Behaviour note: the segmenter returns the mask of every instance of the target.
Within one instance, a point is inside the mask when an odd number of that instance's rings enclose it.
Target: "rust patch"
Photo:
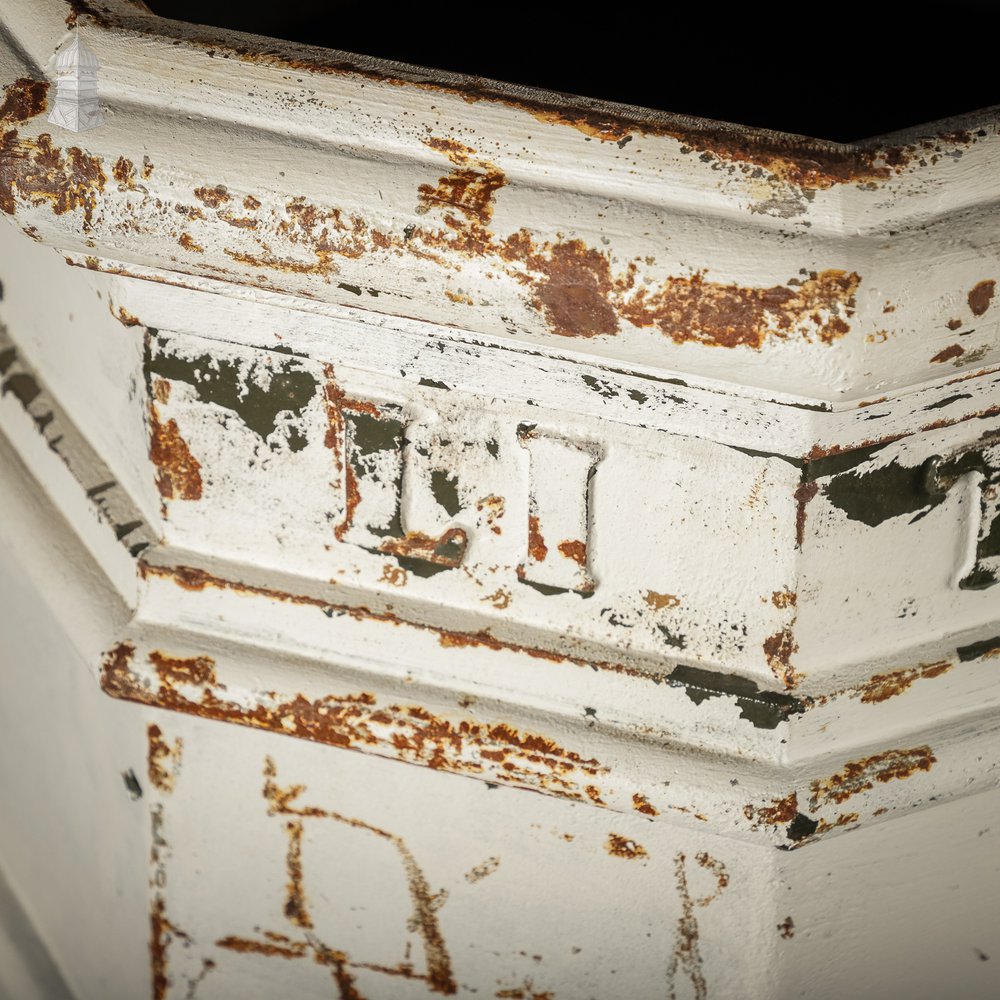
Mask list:
[[[109,309],[112,315],[123,325],[127,327],[133,327],[143,325],[141,321],[122,307],[118,308],[117,313],[109,302]]]
[[[177,738],[172,746],[164,739],[160,726],[150,723],[147,728],[148,756],[147,754],[148,776],[152,785],[162,792],[169,793],[173,791],[176,773],[179,768],[183,743],[182,738]]]
[[[645,796],[639,793],[634,793],[632,797],[633,804],[633,808],[637,811],[645,815],[652,817],[659,815],[659,810],[654,807]]]
[[[494,856],[487,859],[480,864],[475,866],[468,872],[464,876],[465,880],[471,884],[478,882],[497,871],[500,864],[500,859]]]
[[[503,610],[509,607],[512,597],[512,592],[505,588],[499,587],[493,593],[481,598],[481,601],[490,603],[499,610]]]
[[[960,356],[966,352],[960,344],[953,344],[943,349],[930,359],[931,363],[943,363]]]
[[[204,247],[199,244],[193,239],[189,233],[183,232],[178,238],[178,243],[185,249],[191,252],[200,253],[204,253]]]
[[[493,534],[500,535],[503,531],[496,522],[505,515],[505,498],[491,494],[476,501],[476,510],[481,513],[486,512],[486,522]]]
[[[610,833],[605,843],[605,848],[608,854],[619,858],[632,859],[648,857],[648,852],[641,844],[615,833]]]
[[[787,916],[783,922],[777,925],[777,928],[782,938],[786,940],[790,939],[794,937],[794,923],[791,916]]]
[[[771,601],[775,607],[781,609],[786,609],[790,607],[795,607],[797,603],[797,594],[786,589],[779,591],[772,592]]]
[[[75,146],[63,150],[52,145],[52,136],[45,132],[36,139],[21,139],[14,130],[4,133],[0,139],[0,210],[12,215],[16,213],[17,200],[21,199],[36,207],[49,203],[54,214],[61,215],[80,209],[83,213],[83,229],[91,229],[99,198],[107,181],[100,157],[91,156]]]
[[[872,789],[875,782],[886,783],[893,780],[904,779],[919,771],[928,771],[937,760],[929,746],[925,745],[909,749],[890,750],[877,755],[846,763],[840,771],[826,779],[814,781],[811,785],[810,809],[815,812],[820,806],[831,803],[839,804],[856,794]]]
[[[774,676],[779,680],[783,682],[786,688],[793,688],[801,678],[791,664],[791,657],[799,650],[790,627],[786,627],[765,639],[763,645],[763,649],[766,660]]]
[[[961,319],[954,318],[949,320],[946,324],[946,326],[949,330],[954,331],[958,329],[963,325]]]
[[[153,380],[152,389],[154,397],[163,404],[168,403],[171,395],[171,384],[168,380],[161,378],[157,378]]]
[[[863,685],[857,689],[862,702],[869,704],[880,703],[904,692],[911,687],[914,682],[920,679],[937,677],[951,670],[953,665],[950,661],[945,660],[896,671],[891,673],[874,675]]]
[[[208,207],[216,209],[231,200],[226,187],[222,185],[218,185],[214,187],[205,186],[194,189],[193,193],[195,197]]]
[[[388,564],[384,565],[381,580],[393,586],[402,587],[406,585],[408,581],[408,573],[404,568]]]
[[[792,822],[798,813],[798,806],[797,793],[793,792],[781,799],[772,799],[771,806],[756,807],[751,804],[744,806],[744,814],[751,822],[769,825],[782,825]]]
[[[445,155],[455,165],[455,169],[445,177],[441,177],[436,186],[422,185],[418,188],[419,205],[417,211],[422,214],[435,207],[445,209],[445,222],[454,227],[454,216],[447,213],[457,211],[474,224],[485,227],[492,219],[495,193],[507,183],[502,171],[491,163],[477,159],[475,150],[453,140],[445,138],[430,138],[424,142],[430,148]]]
[[[463,560],[468,540],[463,528],[451,528],[438,537],[433,537],[421,532],[408,532],[403,538],[387,538],[379,546],[380,551],[399,557],[414,558],[451,568],[459,566]]]
[[[148,656],[162,684],[172,686],[177,684],[199,686],[217,684],[215,669],[215,662],[211,657],[205,656],[184,658],[170,657],[157,650],[152,650]]]
[[[671,608],[678,607],[681,603],[678,597],[671,594],[662,594],[651,590],[647,590],[644,600],[647,605],[654,610],[661,610],[665,608]]]
[[[0,125],[9,125],[25,122],[41,114],[46,110],[49,82],[22,77],[5,86],[3,100],[0,104]]]
[[[246,195],[243,200],[243,206],[246,211],[256,211],[261,207],[261,203],[258,199],[251,195]]]
[[[143,156],[143,164],[141,170],[141,175],[144,180],[150,178],[154,170],[154,165],[148,156]]]
[[[840,270],[825,270],[802,281],[766,288],[745,287],[708,281],[700,273],[688,278],[671,277],[655,293],[640,287],[622,306],[621,315],[638,327],[654,326],[676,343],[695,342],[712,346],[760,348],[769,336],[785,339],[795,336],[828,344],[850,331],[847,321],[854,313],[860,276]]]
[[[530,515],[528,521],[528,550],[531,557],[535,562],[544,562],[548,553],[548,549],[540,530],[539,518],[535,515]]]
[[[996,284],[995,280],[984,280],[975,285],[968,294],[968,305],[973,314],[978,317],[985,313],[993,300]]]
[[[586,566],[587,556],[587,547],[585,542],[577,540],[567,540],[559,543],[557,547],[559,551],[564,557],[573,561],[582,566]]]
[[[807,514],[806,509],[808,504],[817,494],[820,486],[814,481],[800,483],[793,495],[796,502],[796,545],[800,550],[804,542]]]
[[[149,409],[150,435],[150,458],[156,469],[156,485],[163,499],[200,500],[202,496],[201,466],[197,459],[193,456],[174,419],[170,419],[166,424],[161,423],[156,406],[150,400]]]
[[[135,189],[136,171],[135,166],[133,162],[121,155],[116,161],[112,170],[113,177],[118,182],[121,187],[128,189]]]
[[[823,819],[819,821],[814,832],[817,834],[823,834],[839,827],[848,826],[858,823],[860,816],[857,812],[839,814],[835,821],[831,823]]]
[[[730,879],[725,865],[705,852],[698,853],[695,859],[699,866],[714,876],[716,883],[715,891],[698,898],[693,898],[689,887],[685,853],[679,851],[674,858],[674,869],[677,888],[681,903],[681,915],[678,921],[675,946],[668,968],[668,981],[672,998],[677,995],[676,985],[679,972],[688,979],[692,987],[695,1000],[707,1000],[707,986],[704,976],[699,944],[700,933],[696,915],[696,908],[707,906],[718,897],[729,884]]]
[[[608,259],[598,251],[588,247],[579,239],[547,245],[543,252],[533,251],[528,234],[523,230],[507,240],[504,255],[511,260],[523,259],[527,267],[541,276],[536,280],[534,306],[544,311],[551,332],[560,336],[589,338],[614,335],[618,333],[619,316],[609,299],[613,286]],[[653,325],[652,321],[636,325]]]
[[[230,697],[215,677],[213,662],[206,657],[178,660],[154,650],[148,659],[155,668],[155,679],[142,675],[132,668],[134,646],[115,646],[105,658],[101,686],[111,696],[143,704],[280,733],[340,748],[362,749],[453,773],[480,774],[491,771],[492,779],[545,790],[574,800],[599,794],[591,784],[581,793],[580,784],[606,772],[599,762],[562,747],[544,736],[519,730],[504,723],[475,721],[466,715],[456,719],[435,716],[416,704],[381,704],[368,692],[312,698],[263,693],[247,704]],[[471,759],[469,748],[476,748],[478,759]]]

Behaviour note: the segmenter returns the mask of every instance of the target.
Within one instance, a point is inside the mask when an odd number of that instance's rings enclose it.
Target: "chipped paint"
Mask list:
[[[648,852],[642,845],[631,839],[616,833],[610,833],[605,843],[605,849],[609,855],[616,857],[630,860],[648,857]]]
[[[908,668],[884,674],[873,675],[868,681],[857,689],[861,702],[867,704],[875,704],[880,703],[905,692],[918,680],[937,677],[952,669],[953,664],[946,659],[928,664],[922,664],[913,668]]]
[[[910,777],[920,771],[928,772],[937,760],[929,746],[923,745],[915,748],[892,750],[861,759],[847,762],[841,770],[828,778],[814,781],[811,785],[810,809],[814,812],[822,806],[833,803],[840,804],[855,795],[872,789],[875,782],[885,783]]]
[[[260,692],[248,705],[233,697],[215,677],[215,666],[210,657],[174,658],[155,650],[148,655],[156,679],[133,666],[134,646],[119,644],[105,657],[101,684],[106,693],[125,700],[279,733],[342,748],[362,749],[436,769],[471,775],[490,775],[490,779],[535,788],[575,800],[600,794],[590,782],[607,771],[598,761],[562,747],[544,736],[516,729],[502,722],[482,722],[465,712],[449,718],[436,716],[417,704],[383,703],[370,693],[360,692],[314,698]]]
[[[149,452],[150,458],[156,470],[155,478],[158,491],[165,500],[179,500],[196,501],[202,498],[201,464],[191,452],[187,443],[181,435],[177,422],[171,418],[165,423],[161,422],[158,409],[151,400],[148,408],[150,441]]]
[[[983,315],[991,304],[995,293],[996,285],[996,280],[984,280],[977,283],[969,292],[967,298],[969,307],[974,316],[978,317]]]
[[[10,125],[25,122],[44,113],[47,107],[48,82],[44,80],[36,80],[22,77],[5,86],[3,100],[0,104],[0,126]]]
[[[161,792],[168,793],[173,792],[175,779],[181,760],[183,741],[179,736],[171,745],[164,737],[162,731],[158,725],[151,723],[147,725],[147,739],[148,743],[147,766],[148,776],[152,785]]]

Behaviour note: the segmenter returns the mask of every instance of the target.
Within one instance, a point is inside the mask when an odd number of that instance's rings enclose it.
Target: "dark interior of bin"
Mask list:
[[[793,4],[786,2],[621,4],[606,4],[599,18],[582,12],[584,4],[415,3],[387,5],[351,0],[289,0],[266,4],[225,0],[146,0],[150,7],[162,16],[655,109],[843,142],[856,141],[1000,103],[1000,81],[995,53],[1000,30],[1000,0],[952,0],[918,15],[912,2]]]

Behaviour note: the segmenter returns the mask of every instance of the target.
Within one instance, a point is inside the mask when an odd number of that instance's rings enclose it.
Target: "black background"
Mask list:
[[[742,4],[738,7],[606,4],[599,17],[581,13],[581,5],[562,3],[513,4],[440,2],[396,7],[350,0],[227,3],[220,0],[146,0],[160,16],[225,27],[327,47],[673,112],[846,142],[1000,104],[1000,0],[958,0],[925,6],[920,14],[915,3],[795,5],[786,2]]]

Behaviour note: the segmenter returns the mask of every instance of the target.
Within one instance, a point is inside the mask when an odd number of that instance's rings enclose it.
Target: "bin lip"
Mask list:
[[[155,14],[140,0],[104,0],[100,5],[86,0],[56,0],[67,6],[66,25],[131,31],[210,51],[215,56],[320,75],[352,76],[401,87],[457,96],[468,102],[496,104],[525,112],[544,123],[574,128],[601,142],[627,142],[629,136],[673,138],[693,152],[752,168],[763,168],[805,190],[825,189],[844,184],[870,184],[889,179],[905,166],[920,166],[922,157],[934,155],[937,145],[966,146],[1000,129],[1000,104],[847,143],[675,113],[498,80],[207,25],[169,19]]]

